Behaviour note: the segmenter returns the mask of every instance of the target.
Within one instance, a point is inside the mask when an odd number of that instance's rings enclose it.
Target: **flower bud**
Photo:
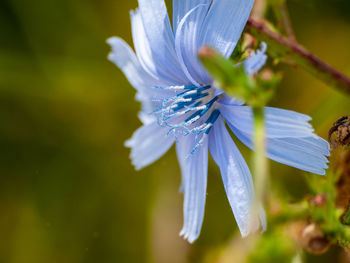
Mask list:
[[[321,230],[316,224],[312,223],[312,224],[307,225],[303,230],[301,234],[300,241],[301,245],[305,250],[311,254],[315,254],[318,255],[326,253],[328,251],[330,244],[329,240],[325,237],[324,233]]]
[[[350,117],[348,116],[344,116],[335,122],[329,132],[329,140],[334,148],[336,148],[339,144],[345,146],[350,146]],[[332,140],[332,135],[335,134],[336,140]]]

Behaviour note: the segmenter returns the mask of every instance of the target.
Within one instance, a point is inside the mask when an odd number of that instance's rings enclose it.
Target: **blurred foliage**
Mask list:
[[[256,77],[251,77],[246,74],[244,67],[244,65],[233,59],[227,59],[210,47],[204,47],[198,52],[202,63],[215,80],[217,87],[220,87],[227,94],[242,100],[246,102],[246,104],[254,108],[264,108],[274,95],[275,90],[281,79],[277,73],[275,76],[272,70],[269,79],[263,79],[259,73]],[[245,50],[241,50],[241,45],[237,46],[234,52],[234,56],[238,56],[235,53],[240,53],[242,58],[244,56]],[[236,52],[238,48],[241,52]]]
[[[131,43],[129,11],[137,6],[136,1],[86,0],[69,1],[65,0],[1,0],[0,5],[0,192],[0,263],[111,262],[158,262],[162,263],[203,262],[214,252],[216,259],[209,262],[220,262],[220,255],[235,249],[237,243],[231,241],[236,229],[234,218],[226,199],[219,172],[211,160],[209,167],[209,181],[205,220],[200,238],[192,247],[178,236],[182,223],[182,197],[178,192],[180,173],[173,150],[158,162],[136,174],[128,159],[129,151],[123,146],[124,142],[140,124],[136,116],[139,106],[134,100],[135,93],[120,71],[105,59],[109,49],[104,40],[113,35],[119,35]],[[346,0],[291,0],[288,2],[298,39],[312,51],[344,72],[350,74],[350,17],[350,3]],[[349,100],[306,74],[293,68],[282,67],[285,76],[271,105],[298,111],[312,115],[317,132],[325,137],[329,128],[338,117],[349,114]],[[298,200],[309,191],[301,171],[272,162],[272,187],[287,200]],[[277,247],[267,247],[265,251],[273,251],[278,258],[280,250],[288,249],[289,245],[278,242]],[[226,262],[234,262],[244,250],[238,250],[236,254],[230,255]],[[308,256],[308,262],[322,262],[319,257]],[[250,151],[237,142],[247,159]],[[333,256],[339,252],[331,250]]]
[[[258,249],[254,249],[248,258],[248,262],[274,262],[287,263],[291,263],[295,254],[295,245],[293,241],[286,236],[280,233],[284,230],[280,229],[279,230],[271,233],[266,233],[259,241],[257,245]]]
[[[327,178],[320,179],[313,176],[308,177],[309,183],[314,195],[319,195],[316,197],[320,197],[325,200],[319,204],[316,202],[310,202],[309,212],[313,220],[319,224],[324,233],[336,243],[347,248],[349,246],[350,238],[350,228],[344,226],[341,222],[340,218],[344,210],[336,206],[337,189],[335,186],[338,180],[339,176],[331,172],[327,173]]]

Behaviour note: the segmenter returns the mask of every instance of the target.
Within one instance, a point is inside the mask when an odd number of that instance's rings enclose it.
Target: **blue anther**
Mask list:
[[[207,103],[207,104],[209,108],[218,100],[218,97],[213,98],[210,102]]]
[[[214,110],[211,114],[207,121],[205,122],[208,124],[214,124],[220,115],[220,111],[218,110]],[[212,125],[206,132],[206,134],[210,134],[209,133],[212,128]]]
[[[185,86],[184,89],[192,90],[198,88],[196,86],[192,85],[187,85],[189,86]]]
[[[199,93],[195,94],[185,95],[184,98],[187,99],[192,98],[194,100],[200,99],[205,97],[209,95],[209,93]]]
[[[201,110],[200,110],[196,112],[184,121],[187,122],[198,116],[202,117],[202,116],[206,114],[213,105],[218,98],[216,96],[215,98],[211,100],[211,101],[207,103],[205,109]]]
[[[207,90],[211,88],[211,86],[203,86],[205,87],[201,87],[197,89],[200,93],[201,92]]]
[[[198,116],[200,116],[202,111],[196,111],[196,112],[186,119],[185,122],[186,123],[195,118]]]

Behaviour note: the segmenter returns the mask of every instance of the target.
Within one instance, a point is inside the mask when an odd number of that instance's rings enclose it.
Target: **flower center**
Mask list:
[[[197,87],[195,86],[174,86],[165,88],[156,87],[158,88],[173,91],[171,96],[165,99],[159,100],[160,105],[154,112],[154,113],[158,120],[159,124],[163,127],[169,127],[169,133],[173,133],[176,137],[180,135],[187,135],[191,134],[200,135],[209,133],[213,125],[221,113],[215,108],[215,104],[219,97],[214,95],[215,89],[210,86]]]

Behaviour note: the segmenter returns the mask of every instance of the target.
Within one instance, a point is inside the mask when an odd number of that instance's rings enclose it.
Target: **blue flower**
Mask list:
[[[228,58],[232,53],[241,35],[255,0],[173,0],[173,26],[171,26],[164,0],[139,0],[139,8],[131,14],[133,39],[136,53],[121,39],[115,37],[107,40],[113,49],[108,58],[120,68],[137,91],[137,99],[143,104],[139,116],[143,124],[125,144],[132,149],[131,158],[136,169],[140,169],[154,162],[163,155],[175,144],[182,173],[182,190],[184,194],[184,226],[180,234],[190,242],[195,241],[199,236],[203,220],[207,185],[208,151],[220,169],[227,196],[242,236],[246,236],[265,224],[264,211],[258,215],[251,210],[255,202],[253,181],[249,168],[227,130],[225,122],[239,140],[253,149],[252,139],[253,131],[252,110],[241,101],[230,97],[214,86],[212,79],[199,62],[197,52],[202,45],[209,45]],[[267,135],[267,157],[278,162],[292,166],[308,172],[324,175],[327,167],[329,152],[329,144],[314,133],[308,116],[291,111],[267,107],[265,111]],[[243,63],[247,74],[253,74],[263,66],[266,60],[264,44],[262,49]]]

